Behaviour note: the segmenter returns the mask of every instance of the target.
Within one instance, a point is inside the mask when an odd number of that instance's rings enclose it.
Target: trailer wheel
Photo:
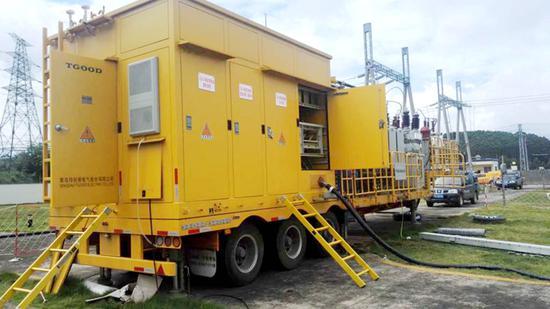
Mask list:
[[[224,247],[224,264],[227,276],[232,284],[238,286],[246,285],[254,280],[259,273],[261,267],[264,254],[264,242],[261,234],[256,226],[249,224],[244,224],[227,237]]]
[[[313,244],[312,248],[312,252],[313,256],[318,257],[327,257],[330,255],[326,251],[318,242],[314,237],[310,235],[309,240]],[[340,234],[340,225],[336,216],[334,213],[329,211],[323,215],[324,219]],[[328,242],[333,241],[333,238],[328,231],[324,231],[320,233],[324,238]],[[319,227],[319,224],[315,225],[313,226]]]
[[[276,240],[277,260],[280,267],[284,269],[289,270],[296,268],[300,264],[304,257],[306,250],[307,239],[306,230],[299,221],[293,218],[281,222],[277,230]]]

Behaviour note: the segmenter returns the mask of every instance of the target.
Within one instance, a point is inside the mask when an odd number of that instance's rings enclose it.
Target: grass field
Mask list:
[[[414,258],[429,262],[451,264],[473,264],[496,265],[514,268],[550,277],[550,257],[517,254],[499,250],[478,248],[466,246],[432,242],[419,239],[419,233],[425,231],[432,231],[439,227],[486,228],[486,238],[511,241],[524,242],[545,245],[550,245],[550,201],[546,196],[546,192],[530,192],[510,201],[506,207],[499,205],[491,205],[473,210],[472,213],[452,218],[426,221],[419,225],[406,224],[403,234],[403,240],[400,236],[399,222],[391,222],[391,226],[377,232],[389,243],[400,251]],[[103,300],[91,305],[85,304],[84,300],[94,296],[79,282],[69,278],[58,296],[48,296],[47,304],[42,304],[39,299],[35,301],[35,307],[42,308],[86,308],[90,307],[105,308],[169,308],[173,307],[190,308],[220,308],[218,305],[186,297],[181,294],[171,294],[163,293],[159,294],[149,301],[143,304],[132,304],[124,305],[114,300]],[[473,223],[471,217],[473,213],[480,214],[502,215],[506,217],[506,222],[501,224],[481,224]],[[0,292],[4,291],[17,277],[13,274],[3,272],[0,276]],[[510,273],[503,273],[474,270],[456,270],[466,272],[488,274],[514,278],[524,278]],[[383,256],[387,252],[375,244],[371,244],[369,250]],[[7,219],[0,210],[0,224]],[[398,261],[398,258],[390,255],[390,259]]]
[[[453,218],[441,220],[424,222],[420,225],[407,225],[403,233],[404,239],[400,237],[399,228],[387,229],[378,233],[398,250],[416,259],[429,262],[451,264],[475,264],[496,265],[514,268],[550,277],[550,257],[545,257],[512,253],[499,250],[478,248],[461,245],[440,243],[422,240],[418,237],[420,232],[430,232],[440,227],[483,228],[487,229],[486,238],[544,245],[550,245],[550,202],[547,198],[545,192],[530,192],[510,201],[507,206],[496,205],[475,209],[472,213]],[[472,222],[471,214],[498,215],[506,216],[506,222],[501,224],[480,224]],[[498,275],[509,277],[520,277],[519,275],[472,270],[463,270],[468,272]],[[376,245],[371,245],[370,249],[374,252],[381,255],[387,254],[384,250]],[[389,258],[398,261],[397,257],[389,256]],[[405,236],[411,236],[408,241]]]
[[[141,304],[123,304],[113,299],[105,300],[101,300],[91,304],[86,304],[85,300],[97,296],[88,291],[81,283],[74,279],[69,278],[66,282],[58,295],[45,295],[48,301],[43,304],[39,295],[33,304],[33,308],[54,308],[65,309],[69,308],[73,309],[82,308],[127,308],[131,309],[136,308],[185,308],[208,309],[217,309],[222,307],[215,304],[186,297],[182,294],[172,294],[164,293],[158,294],[150,300]],[[10,273],[2,273],[0,276],[0,290],[2,294],[18,276]],[[14,303],[18,300],[22,300],[22,293],[17,293],[12,302]]]
[[[16,214],[18,218],[17,227],[19,232],[26,232],[49,231],[49,226],[48,222],[49,214],[49,206],[45,204],[22,204],[17,206],[14,205],[0,206],[0,232],[14,232],[16,225]],[[28,221],[31,217],[33,221],[32,226],[28,227]]]

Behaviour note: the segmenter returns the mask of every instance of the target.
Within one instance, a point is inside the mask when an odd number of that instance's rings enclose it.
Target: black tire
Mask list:
[[[471,200],[470,198],[470,203],[474,205],[475,203],[476,205],[479,197],[478,196],[478,192],[476,192],[475,191],[474,196]]]
[[[462,195],[459,195],[459,199],[458,202],[455,203],[456,207],[462,207],[464,204],[464,200]]]
[[[230,282],[236,286],[240,286],[248,284],[255,280],[259,273],[262,265],[264,253],[264,244],[262,236],[257,227],[251,224],[244,224],[230,234],[226,239],[223,246],[222,256],[223,260],[223,267]]]
[[[412,213],[409,211],[406,212],[402,214],[401,213],[397,213],[393,214],[393,220],[398,222],[405,221],[412,221]],[[417,222],[422,221],[422,215],[418,213],[416,213],[416,220]]]
[[[434,202],[427,201],[427,203],[426,201],[427,207],[433,207],[434,206]]]
[[[500,215],[474,215],[472,218],[473,222],[486,224],[495,223],[502,223],[506,221],[506,218]]]
[[[316,257],[328,257],[329,255],[325,250],[318,242],[315,238],[311,236],[308,240],[312,246],[310,246],[312,255]],[[328,212],[322,215],[328,223],[340,234],[340,225],[336,216],[333,212]],[[328,242],[332,241],[332,237],[327,230],[320,233]],[[319,223],[313,225],[319,227]]]
[[[277,256],[277,263],[280,268],[287,270],[293,269],[299,266],[305,255],[307,246],[307,232],[301,223],[293,217],[284,221],[279,224],[275,238],[275,244]]]

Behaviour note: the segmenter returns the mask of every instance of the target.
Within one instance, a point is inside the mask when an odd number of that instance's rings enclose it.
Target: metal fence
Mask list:
[[[519,206],[540,207],[541,210],[550,211],[550,188],[539,185],[525,185],[522,189],[506,188],[503,190],[499,188],[491,187],[480,192],[489,191],[489,198],[487,201],[488,204],[507,206]],[[549,216],[550,221],[550,212],[548,213],[544,212],[545,215]],[[483,202],[484,198],[480,196],[480,198]]]
[[[20,258],[30,256],[37,255],[52,242],[56,235],[49,229],[48,219],[49,217],[49,206],[42,204],[18,204],[20,205],[0,206],[0,256],[10,256],[16,258]]]

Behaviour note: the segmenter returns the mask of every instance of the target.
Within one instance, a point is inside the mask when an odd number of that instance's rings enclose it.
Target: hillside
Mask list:
[[[468,135],[473,156],[478,155],[484,157],[499,158],[502,154],[509,165],[513,161],[519,162],[519,152],[518,137],[517,133],[504,132],[500,131],[470,131]],[[550,141],[548,138],[539,136],[534,134],[527,134],[526,138],[529,157],[529,161],[531,169],[535,169],[543,165],[546,169],[550,169]],[[463,153],[465,153],[463,137],[461,145]],[[547,154],[544,156],[536,156],[536,154]]]

